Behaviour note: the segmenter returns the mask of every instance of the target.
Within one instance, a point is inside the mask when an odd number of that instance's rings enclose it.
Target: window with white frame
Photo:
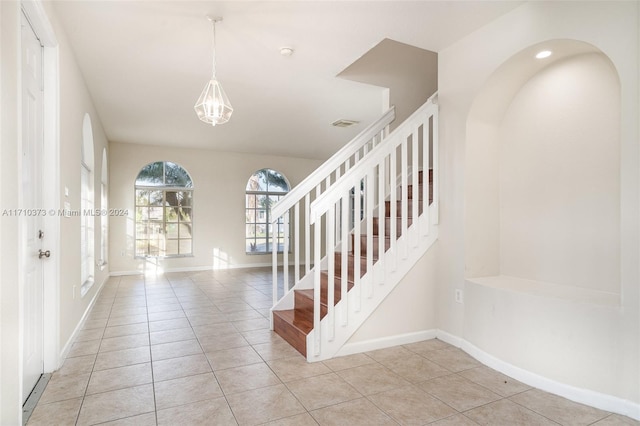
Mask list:
[[[108,257],[108,230],[109,226],[108,205],[108,176],[106,147],[103,151],[101,169],[101,205],[102,213],[100,216],[101,235],[100,252],[100,258],[99,263],[102,270],[107,265]]]
[[[246,188],[245,199],[245,216],[246,220],[245,231],[246,254],[255,254],[268,253],[272,251],[273,238],[275,237],[278,245],[278,252],[282,252],[284,247],[284,233],[286,224],[283,218],[279,218],[276,223],[272,224],[270,215],[271,207],[289,192],[290,186],[285,176],[277,171],[265,168],[257,171],[249,178]]]
[[[80,196],[80,253],[81,295],[84,296],[94,283],[95,263],[94,247],[95,225],[94,227],[95,216],[89,213],[94,210],[93,174],[94,158],[93,136],[90,116],[86,113],[83,120],[82,160],[80,170],[80,183],[81,181]]]
[[[135,238],[135,254],[139,257],[167,257],[188,256],[193,254],[193,182],[188,172],[178,164],[167,161],[160,161],[148,164],[141,169],[135,181],[135,209],[136,215]]]

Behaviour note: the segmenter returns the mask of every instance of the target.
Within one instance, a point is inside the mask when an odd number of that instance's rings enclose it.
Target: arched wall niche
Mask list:
[[[474,101],[467,120],[465,170],[465,224],[466,278],[493,277],[503,285],[513,278],[529,281],[526,286],[545,286],[549,284],[611,294],[620,293],[620,150],[621,92],[618,74],[609,58],[593,45],[573,40],[550,40],[526,48],[502,64],[490,77]],[[549,50],[554,53],[546,59],[536,59],[535,54],[542,50]]]

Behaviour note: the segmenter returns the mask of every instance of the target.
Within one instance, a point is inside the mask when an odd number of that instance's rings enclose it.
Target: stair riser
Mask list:
[[[360,248],[362,257],[367,255],[367,239],[366,235],[362,235],[360,239]],[[378,258],[379,250],[379,237],[374,235],[372,238],[373,240],[373,254],[374,258]],[[385,237],[385,253],[389,249],[390,245],[390,239]]]
[[[296,315],[298,315],[298,311],[300,311],[300,315],[303,315],[309,319],[309,321],[313,322],[314,303],[313,299],[308,297],[303,292],[295,291],[295,302]],[[326,297],[323,299],[321,296],[321,319],[327,314],[327,309]]]
[[[412,217],[413,209],[413,200],[409,199],[407,202],[407,213],[408,217]],[[391,206],[391,201],[385,201],[385,217],[391,217],[391,212],[390,210]],[[402,213],[402,201],[396,201],[396,213],[397,217],[401,217]],[[423,203],[421,201],[418,205],[418,210],[419,214],[422,214],[422,207]]]
[[[293,327],[293,326],[286,321],[281,318],[277,315],[273,315],[274,323],[274,332],[281,336],[285,340],[288,342],[306,358],[306,335]]]
[[[354,273],[354,258],[353,254],[348,254],[347,259],[347,265],[348,273],[347,277],[348,281],[353,282],[355,276]],[[335,255],[334,265],[335,267],[335,277],[342,277],[342,252],[336,252]],[[360,257],[360,276],[362,277],[366,272],[367,267],[366,258]]]

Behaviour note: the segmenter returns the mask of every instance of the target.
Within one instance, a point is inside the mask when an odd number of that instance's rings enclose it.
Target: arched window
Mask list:
[[[94,258],[94,230],[95,217],[89,212],[94,210],[93,172],[94,164],[94,144],[91,120],[89,114],[85,114],[83,120],[82,137],[82,158],[80,170],[81,176],[81,198],[80,233],[81,239],[80,243],[81,283],[81,295],[84,295],[94,283],[94,267],[95,263]]]
[[[136,208],[135,255],[143,257],[150,256],[169,257],[193,255],[192,237],[193,233],[193,182],[188,172],[178,164],[166,161],[149,163],[140,170],[135,182],[135,204]]]
[[[278,252],[282,252],[284,245],[284,230],[287,225],[283,218],[279,219],[274,228],[270,223],[270,210],[272,205],[288,193],[290,186],[285,176],[273,169],[261,169],[253,174],[249,179],[246,188],[246,229],[245,233],[246,253],[253,254],[268,253],[272,251],[271,245],[273,236],[277,236],[278,246]]]

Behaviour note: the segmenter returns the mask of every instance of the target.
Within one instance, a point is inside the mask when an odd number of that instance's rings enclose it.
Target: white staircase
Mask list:
[[[272,228],[279,222],[289,223],[283,235],[275,235],[273,243],[273,289],[272,328],[311,361],[319,361],[333,357],[437,239],[438,209],[438,154],[438,116],[437,95],[433,95],[429,100],[390,134],[386,130],[395,116],[393,107],[315,171],[272,208]],[[284,243],[285,251],[278,255],[276,242]]]

